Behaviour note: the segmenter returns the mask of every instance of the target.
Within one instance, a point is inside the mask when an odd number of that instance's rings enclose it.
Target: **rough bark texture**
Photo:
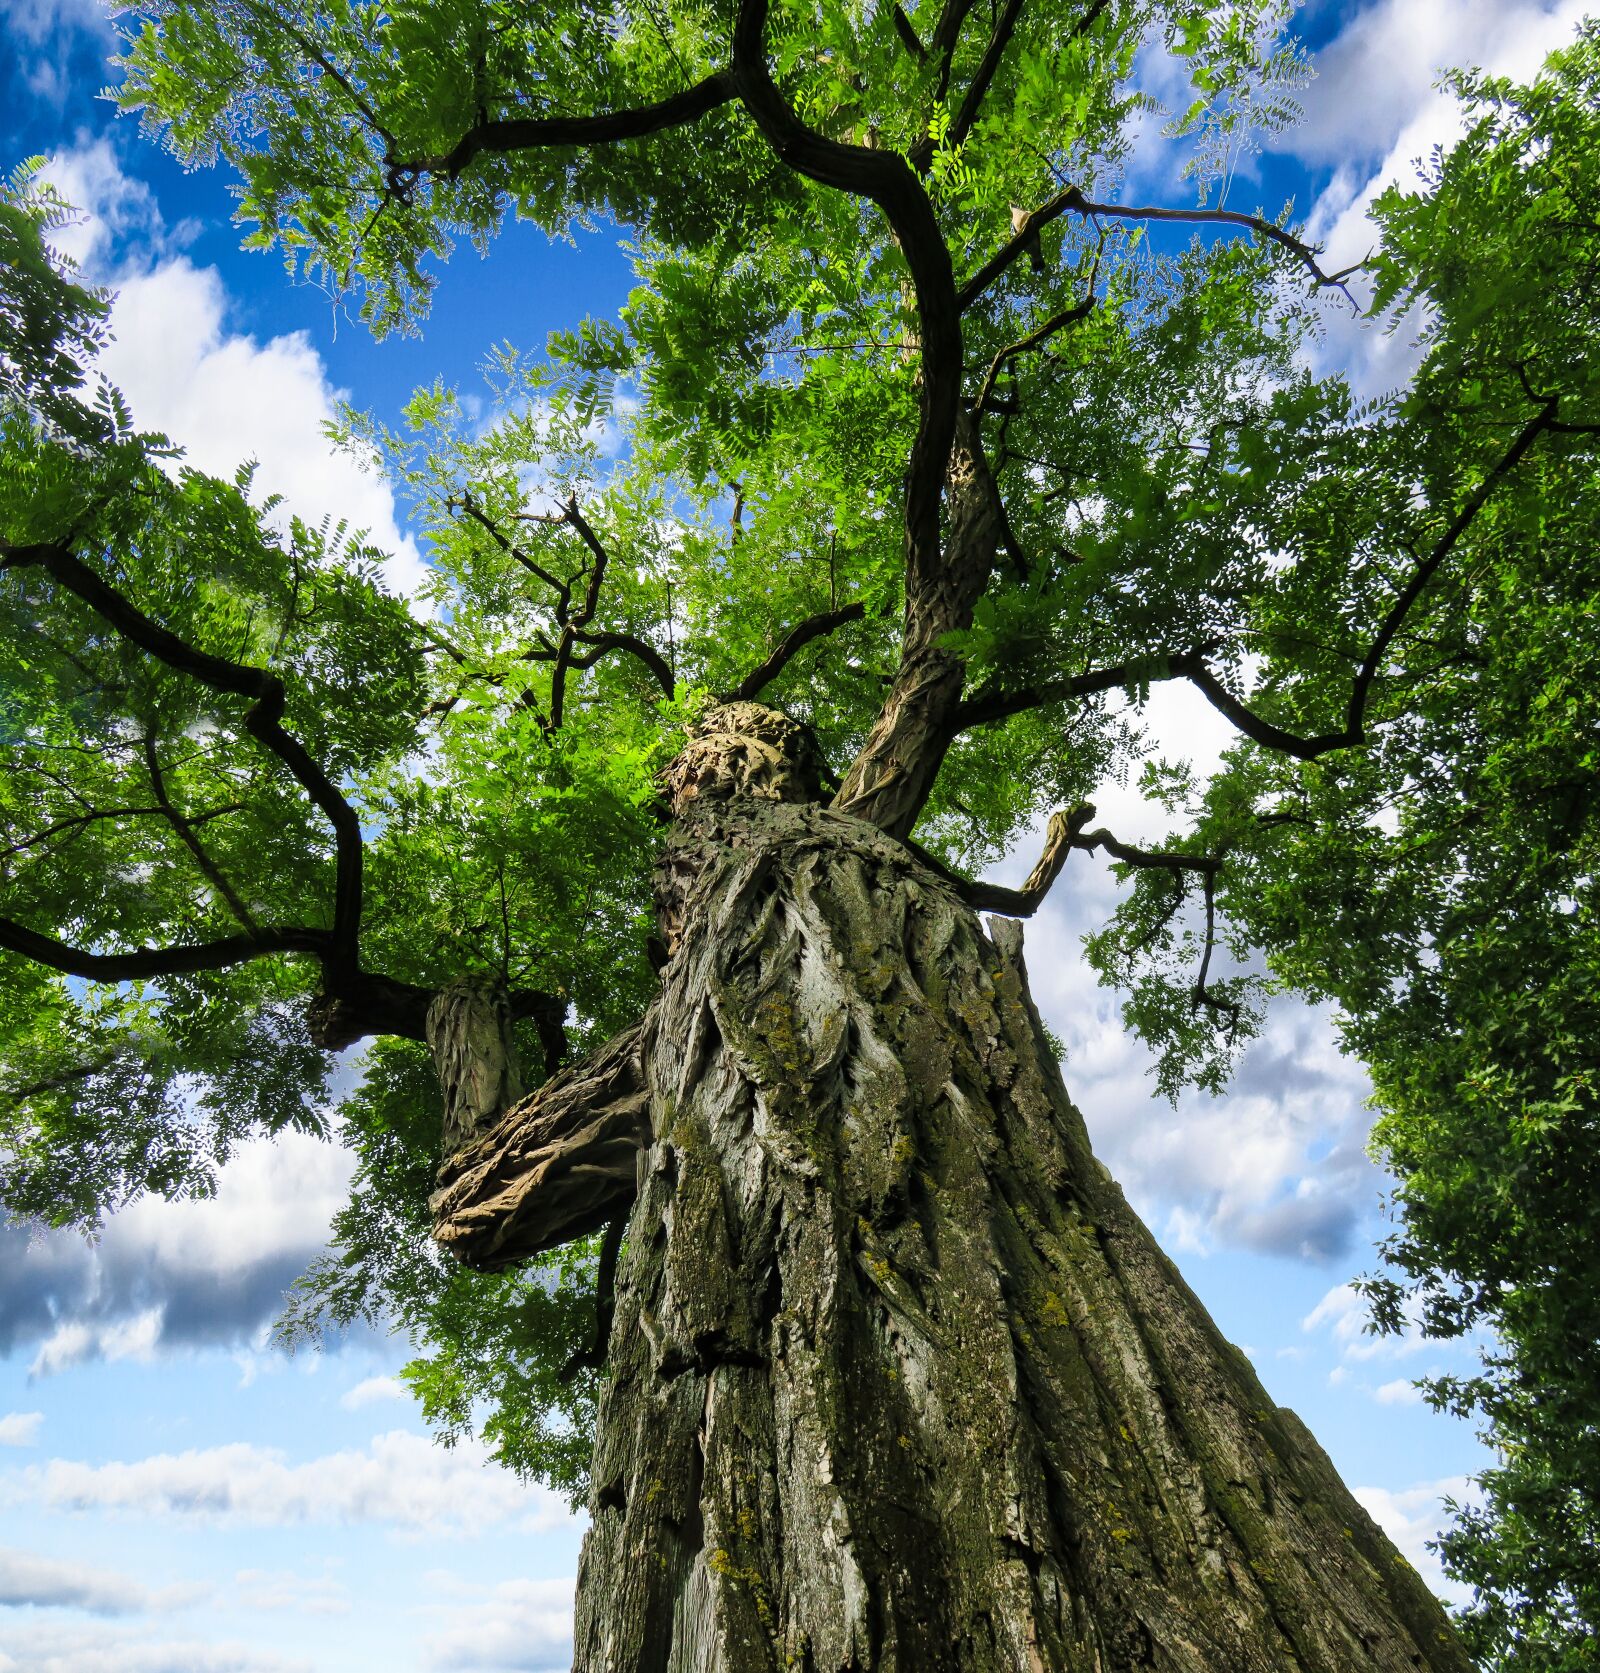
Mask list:
[[[1137,1668],[1227,1673],[1469,1668],[1438,1604],[1340,1483],[1320,1448],[1223,1339],[1092,1154],[1027,995],[1015,926],[985,936],[971,912],[892,839],[838,812],[739,798],[706,802],[678,828],[662,881],[678,944],[638,1043],[653,1124],[622,1264],[594,1467],[593,1523],[579,1575],[577,1673],[751,1673],[768,1669],[1112,1673]]]
[[[637,1159],[650,1134],[648,1096],[643,1085],[638,1027],[625,1031],[592,1056],[548,1082],[458,1149],[447,1147],[430,1202],[436,1242],[465,1264],[481,1270],[497,1270],[598,1228],[629,1208],[635,1197]]]
[[[513,1041],[511,1007],[504,986],[488,979],[467,978],[439,990],[427,1008],[425,1030],[444,1100],[443,1153],[447,1158],[465,1146],[522,1096],[521,1073]]]
[[[897,836],[908,835],[926,801],[952,738],[951,720],[964,692],[965,663],[945,642],[945,636],[971,627],[975,608],[987,585],[1001,538],[1000,503],[974,420],[964,413],[959,417],[947,475],[949,536],[929,561],[908,568],[901,655],[894,683],[863,747],[847,771],[833,804]]]

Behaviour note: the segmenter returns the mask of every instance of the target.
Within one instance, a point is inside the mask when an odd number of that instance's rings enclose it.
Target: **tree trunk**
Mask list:
[[[1348,1493],[1303,1425],[1269,1399],[1093,1157],[1027,993],[1017,924],[994,922],[992,940],[950,891],[878,829],[834,811],[738,796],[687,808],[663,869],[663,915],[677,942],[637,1046],[653,1122],[622,1262],[594,1465],[593,1518],[579,1577],[575,1673],[675,1673],[1181,1670],[1185,1673],[1431,1669],[1465,1673],[1470,1666],[1435,1599]]]

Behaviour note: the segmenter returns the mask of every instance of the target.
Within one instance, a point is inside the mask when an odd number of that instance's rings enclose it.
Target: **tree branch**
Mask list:
[[[1186,669],[1178,666],[1185,658],[1171,657],[1150,662],[1118,664],[1081,674],[1009,689],[988,687],[958,704],[950,716],[950,736],[996,721],[1052,703],[1074,701],[1111,690],[1128,689],[1143,683],[1185,677]]]
[[[843,625],[864,618],[865,611],[863,603],[856,602],[838,609],[816,614],[798,625],[784,638],[767,659],[749,674],[730,692],[719,698],[722,703],[752,699],[777,677],[796,653],[817,638],[830,634]]]
[[[1522,461],[1542,432],[1551,428],[1558,402],[1552,398],[1524,425],[1511,444],[1458,511],[1392,603],[1354,677],[1342,730],[1308,738],[1286,731],[1256,714],[1237,698],[1208,670],[1198,654],[1171,658],[1173,667],[1196,686],[1213,706],[1254,742],[1299,759],[1311,760],[1337,749],[1362,746],[1367,740],[1365,712],[1370,691],[1385,656],[1411,610],[1434,575],[1479,514],[1497,485]]]
[[[623,1032],[583,1062],[563,1072],[506,1112],[494,1126],[443,1163],[431,1202],[435,1240],[454,1257],[475,1270],[496,1270],[593,1231],[627,1213],[635,1197],[637,1152],[650,1140],[649,1094],[640,1057],[643,1023]]]
[[[173,829],[190,852],[202,873],[217,891],[235,917],[249,934],[257,933],[258,926],[252,914],[229,880],[212,859],[191,823],[171,801],[160,765],[154,733],[147,731],[142,741],[143,752],[157,804]]]
[[[1345,282],[1354,267],[1327,274],[1316,261],[1320,251],[1264,217],[1222,209],[1186,209],[1157,206],[1128,206],[1089,201],[1075,184],[1016,222],[1013,237],[958,289],[958,307],[964,312],[1025,252],[1043,227],[1068,211],[1081,217],[1223,225],[1245,228],[1287,250],[1311,275],[1317,288],[1332,287],[1349,296]]]
[[[581,668],[591,667],[603,656],[613,651],[624,651],[641,662],[669,700],[675,696],[676,686],[674,675],[665,658],[645,640],[632,634],[608,631],[602,632],[574,631],[572,636],[575,642],[592,648],[588,655],[573,654],[570,659],[570,666]]]
[[[558,1380],[565,1385],[582,1369],[598,1369],[605,1364],[614,1312],[616,1269],[627,1223],[627,1214],[619,1213],[606,1227],[599,1253],[596,1281],[596,1310],[595,1329],[589,1348],[576,1350],[558,1372]]]
[[[962,366],[961,329],[950,256],[930,200],[912,168],[896,153],[836,143],[804,125],[773,82],[767,66],[763,38],[769,0],[741,0],[733,33],[733,74],[739,97],[780,160],[811,180],[871,200],[884,214],[910,270],[919,318],[921,370],[919,423],[907,466],[905,518],[908,592],[932,583],[938,572],[940,549],[939,510],[954,437]]]
[[[637,139],[692,122],[737,97],[733,76],[729,70],[721,70],[666,98],[632,109],[575,116],[514,117],[485,120],[473,124],[449,152],[407,160],[390,158],[386,162],[391,188],[404,192],[421,174],[441,174],[454,179],[479,155],[497,155],[548,147],[581,147]]]
[[[1086,832],[1084,828],[1097,812],[1093,804],[1084,803],[1069,812],[1058,812],[1049,819],[1045,849],[1020,890],[964,878],[915,844],[907,844],[927,866],[949,883],[964,902],[975,910],[1017,917],[1031,916],[1042,903],[1072,851],[1092,852],[1100,848],[1118,862],[1140,869],[1160,870],[1179,875],[1192,871],[1210,880],[1222,864],[1217,857],[1191,855],[1172,850],[1145,850],[1123,843],[1104,827]]]
[[[142,948],[124,953],[93,953],[70,945],[0,917],[0,947],[68,975],[99,982],[137,981],[223,969],[275,953],[300,953],[326,958],[331,938],[328,931],[301,927],[272,927],[206,942],[159,949]]]
[[[287,696],[282,681],[267,671],[201,651],[144,614],[66,547],[47,543],[20,548],[0,542],[0,568],[40,567],[97,613],[121,635],[168,666],[215,690],[252,699],[244,718],[245,730],[281,761],[333,826],[336,852],[333,927],[323,955],[335,979],[358,969],[358,941],[362,902],[362,839],[357,814],[302,743],[281,724]]]
[[[1058,312],[1030,333],[999,350],[992,360],[979,394],[972,407],[973,417],[981,417],[991,406],[995,383],[1001,373],[1014,359],[1040,346],[1059,331],[1086,318],[1095,306],[1095,284],[1099,262],[1099,252],[1091,270],[1088,288],[1082,300]]]

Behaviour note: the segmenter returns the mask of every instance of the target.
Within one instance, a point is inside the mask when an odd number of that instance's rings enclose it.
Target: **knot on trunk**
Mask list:
[[[780,802],[813,802],[821,799],[821,755],[810,730],[777,711],[752,701],[740,700],[713,706],[691,727],[687,743],[662,774],[661,786],[675,818],[682,818],[694,803],[743,795]]]
[[[524,1094],[513,1037],[511,1008],[504,984],[489,978],[467,978],[440,989],[428,1007],[425,1030],[444,1098],[442,1155],[447,1161]]]

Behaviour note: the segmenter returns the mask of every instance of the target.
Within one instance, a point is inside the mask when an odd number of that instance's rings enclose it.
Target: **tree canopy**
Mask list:
[[[442,384],[418,391],[397,425],[350,412],[338,435],[414,503],[429,543],[424,593],[398,600],[359,532],[307,525],[187,466],[88,379],[106,305],[45,248],[55,206],[24,171],[2,194],[0,545],[5,1206],[83,1226],[141,1192],[202,1193],[243,1134],[336,1125],[361,1159],[334,1256],[300,1286],[287,1331],[388,1314],[419,1343],[411,1378],[447,1434],[485,1423],[506,1461],[578,1491],[592,1406],[595,1239],[504,1275],[447,1268],[428,1242],[440,1099],[421,1040],[428,996],[469,974],[504,982],[530,1070],[548,1073],[634,1019],[653,984],[649,884],[660,771],[709,702],[758,695],[813,730],[830,794],[962,877],[1052,819],[1036,887],[967,890],[991,909],[1029,912],[1072,851],[1102,851],[1133,886],[1087,952],[1158,1056],[1161,1088],[1220,1085],[1274,990],[1331,1001],[1376,1090],[1376,1147],[1397,1176],[1393,1275],[1370,1285],[1380,1324],[1490,1337],[1482,1375],[1437,1384],[1437,1401],[1484,1415],[1502,1460],[1445,1544],[1490,1666],[1579,1668],[1599,1617],[1596,998],[1600,969],[1596,225],[1600,225],[1600,33],[1590,27],[1528,87],[1465,76],[1466,137],[1377,204],[1378,244],[1359,278],[1328,273],[1285,207],[1221,208],[1227,158],[1291,118],[1304,58],[1262,2],[875,7],[838,0],[535,8],[462,0],[388,6],[229,1],[134,7],[121,97],[185,160],[235,169],[248,241],[280,249],[290,270],[349,293],[378,332],[415,323],[455,238],[484,243],[511,213],[557,234],[605,222],[627,228],[639,282],[622,314],[490,356],[491,403]],[[1420,336],[1411,387],[1369,402],[1315,367],[1324,305],[1350,306],[1349,281],[1383,327]],[[1157,683],[1185,682],[1238,732],[1220,772],[1201,784],[1140,728],[1140,706]],[[1171,837],[1142,850],[1095,825],[1094,787],[1129,772],[1171,812]],[[1191,198],[1143,205],[1123,192],[1134,150],[1160,142],[1183,160]],[[1156,111],[1140,82],[1153,52],[1184,66],[1192,102]],[[356,1089],[329,1108],[335,1050],[369,1036]]]

